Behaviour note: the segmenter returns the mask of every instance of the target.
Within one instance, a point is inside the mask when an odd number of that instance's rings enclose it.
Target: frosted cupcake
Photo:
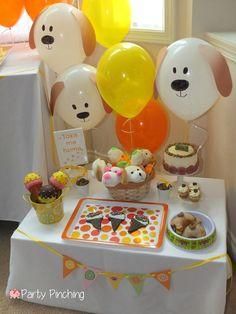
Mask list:
[[[182,198],[187,198],[189,195],[189,189],[187,185],[183,183],[184,184],[181,184],[178,188],[178,195]]]
[[[198,183],[194,182],[192,182],[192,183],[188,185],[188,187],[190,191],[195,189],[199,189],[200,191],[200,187]]]
[[[198,202],[200,200],[201,196],[201,194],[200,189],[194,189],[190,191],[189,194],[189,199],[193,202]]]

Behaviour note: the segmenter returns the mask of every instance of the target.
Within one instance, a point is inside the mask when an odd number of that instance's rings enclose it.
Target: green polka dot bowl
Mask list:
[[[64,217],[63,200],[64,193],[62,193],[59,198],[54,201],[50,203],[44,204],[35,203],[35,202],[31,200],[31,198],[29,194],[24,194],[22,198],[34,208],[39,221],[43,224],[53,224],[58,222]]]
[[[194,251],[204,249],[210,246],[215,242],[216,238],[216,230],[215,225],[213,221],[210,217],[203,213],[198,211],[190,211],[186,212],[189,213],[200,219],[202,222],[202,226],[205,228],[206,234],[204,237],[198,238],[187,238],[180,235],[175,232],[172,228],[170,223],[171,221],[176,215],[170,218],[167,228],[167,237],[169,240],[171,242],[176,246],[182,249]]]

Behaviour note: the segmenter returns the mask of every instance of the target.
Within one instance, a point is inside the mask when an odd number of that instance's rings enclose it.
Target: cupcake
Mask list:
[[[200,189],[200,186],[197,184],[199,183],[193,182],[192,183],[188,185],[188,187],[190,191],[194,189]]]
[[[192,189],[189,193],[189,199],[193,202],[198,202],[200,200],[201,196],[201,194],[200,189]]]
[[[178,195],[182,198],[187,198],[189,195],[189,189],[187,185],[183,183],[184,184],[181,184],[178,188]]]
[[[56,189],[54,186],[49,185],[45,185],[40,188],[38,197],[38,201],[43,204],[46,204],[54,202],[61,194],[61,190]]]

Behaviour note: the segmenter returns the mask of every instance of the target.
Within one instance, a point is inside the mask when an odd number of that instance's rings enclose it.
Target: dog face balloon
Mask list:
[[[51,92],[50,108],[52,114],[57,113],[66,123],[75,128],[81,127],[84,130],[88,130],[95,127],[96,125],[100,123],[105,116],[106,112],[111,112],[103,101],[99,93],[94,79],[96,75],[96,69],[88,65],[82,64],[70,68],[62,74],[58,76],[57,80],[53,86]]]
[[[221,95],[225,97],[231,93],[232,87],[232,81],[228,66],[223,56],[213,47],[206,42],[202,40],[194,38],[187,38],[175,42],[167,48],[163,48],[160,52],[157,60],[158,72],[156,80],[156,85],[160,96],[162,100],[171,111],[181,118],[187,121],[193,120],[199,117],[209,110],[216,102]]]
[[[35,20],[32,26],[29,37],[29,44],[32,49],[36,48],[40,56],[48,65],[52,70],[58,73],[61,73],[71,66],[81,64],[87,56],[91,55],[95,48],[96,42],[95,33],[91,24],[87,18],[82,12],[71,5],[63,3],[59,3],[50,6],[42,11]]]

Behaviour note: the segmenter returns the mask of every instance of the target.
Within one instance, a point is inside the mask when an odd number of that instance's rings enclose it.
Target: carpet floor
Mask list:
[[[68,314],[70,313],[85,314],[81,312],[50,307],[39,305],[18,300],[11,300],[5,297],[5,292],[9,271],[10,240],[10,238],[13,232],[17,227],[17,223],[0,221],[0,313],[9,314],[35,314],[39,313],[52,314]],[[236,275],[234,275],[232,289],[230,293],[227,298],[227,304],[225,314],[236,314]]]

